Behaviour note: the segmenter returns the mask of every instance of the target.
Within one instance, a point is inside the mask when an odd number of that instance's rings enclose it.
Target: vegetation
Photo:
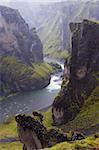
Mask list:
[[[81,110],[78,114],[76,118],[68,123],[64,125],[61,125],[60,128],[66,132],[70,131],[83,130],[93,130],[95,131],[91,131],[92,133],[96,131],[94,130],[98,130],[96,129],[99,128],[99,87],[97,86],[92,93],[85,102],[85,103]],[[51,118],[52,114],[51,109],[49,109],[45,114],[45,118],[44,123],[46,127],[52,127],[52,116]]]
[[[45,52],[45,55],[49,57],[61,60],[61,59],[65,59],[69,57],[69,54],[67,50],[59,50],[61,51],[54,50],[50,50],[49,52],[49,50]]]
[[[99,141],[98,134],[96,139],[96,136],[88,137],[86,139],[78,141],[70,142],[64,142],[56,145],[51,148],[45,150],[61,150],[59,149],[64,150],[79,150],[77,149],[82,150],[80,149],[88,150],[90,148],[99,148]],[[2,138],[17,137],[16,126],[16,124],[14,118],[12,117],[13,118],[9,118],[6,123],[5,123],[1,125],[0,126],[0,136],[2,140]],[[19,142],[14,142],[12,143],[1,143],[0,145],[0,149],[9,150],[9,149],[12,150],[21,150],[22,148],[22,144]],[[49,109],[48,112],[44,113],[45,115],[44,125],[46,125],[49,129],[51,126],[51,124],[49,124],[51,120],[51,119],[52,118],[48,119],[51,115],[50,116],[51,112],[51,109]],[[70,132],[68,135],[69,138],[70,134]]]
[[[17,137],[17,132],[16,123],[14,117],[12,117],[8,119],[5,123],[1,124],[0,125],[0,137],[1,139],[6,138],[13,137]]]
[[[1,139],[6,138],[13,137],[17,137],[17,133],[16,124],[14,117],[11,117],[4,122],[5,123],[0,124],[0,138],[3,138]],[[51,107],[48,111],[43,113],[44,117],[44,122],[43,120],[44,125],[48,128],[52,127],[52,122],[51,111]]]
[[[98,150],[99,146],[99,138],[89,137],[83,140],[77,141],[71,143],[65,142],[58,144],[49,149],[45,149],[48,150],[86,150],[94,148],[97,148]]]
[[[52,127],[52,114],[51,107],[49,110],[43,113],[44,117],[44,119],[43,124],[48,128]]]
[[[99,138],[91,137],[89,137],[83,140],[72,142],[68,143],[70,142],[64,142],[56,145],[49,149],[46,150],[56,150],[60,149],[67,150],[76,150],[80,149],[81,150],[81,149],[88,150],[90,148],[94,148],[99,147]],[[16,124],[15,119],[14,121],[14,117],[10,118],[5,122],[6,123],[0,125],[0,136],[2,140],[2,138],[17,137]],[[0,146],[0,148],[5,150],[9,150],[9,146],[10,147],[11,147],[10,149],[12,150],[16,149],[17,150],[21,150],[22,148],[22,147],[21,143],[17,142],[12,142],[14,143],[9,143],[3,144],[3,142]],[[52,122],[51,111],[51,107],[48,111],[43,113],[44,117],[44,121],[43,122],[45,126],[49,129],[52,127]],[[70,137],[71,139],[71,132],[70,131],[67,135],[69,140]],[[88,117],[90,116],[86,115],[86,120],[87,118],[89,122],[89,126],[90,124],[90,122],[88,118],[87,117]],[[90,101],[89,99],[86,103],[86,108],[87,106],[87,102],[89,105],[89,101]],[[93,94],[94,93],[95,94],[97,93],[96,91],[98,90],[94,90]],[[66,127],[69,127],[66,125],[64,127],[66,132]],[[79,125],[80,121],[78,118],[78,123]],[[71,129],[75,129],[75,125],[74,123],[74,128]],[[71,127],[73,127],[72,125],[70,124]],[[74,122],[75,124],[75,119]],[[81,119],[83,119],[82,117]],[[79,127],[81,127],[80,125]],[[90,110],[89,111],[90,113]],[[80,116],[81,118],[81,115]],[[83,118],[83,115],[82,116]],[[94,118],[95,120],[95,117]],[[83,127],[83,124],[82,125]],[[86,129],[86,126],[85,127]]]
[[[93,91],[91,95],[85,101],[85,103],[81,110],[75,119],[68,123],[59,127],[62,129],[66,132],[74,130],[72,131],[79,129],[87,130],[86,129],[94,130],[91,128],[99,124],[99,87],[97,86]],[[93,148],[99,148],[99,137],[97,138],[93,136],[91,137],[87,137],[86,139],[78,141],[70,142],[64,142],[56,145],[51,148],[47,149],[48,150],[60,150],[58,149],[65,150],[87,150]],[[13,116],[12,118],[9,118],[5,123],[0,125],[0,136],[2,140],[2,138],[17,137],[16,124],[16,123]],[[20,150],[22,149],[22,145],[18,142],[14,142],[12,143],[6,143],[0,145],[0,149],[9,150],[9,146],[10,148],[10,150],[15,150],[13,149]],[[43,113],[44,117],[43,125],[44,124],[49,130],[52,126],[52,116],[51,107],[48,111]],[[71,138],[71,132],[69,132],[68,134],[67,132],[68,139]],[[34,67],[35,69],[35,64]],[[98,81],[98,78],[97,79]]]
[[[0,144],[0,149],[3,150],[22,150],[22,144],[19,142],[15,142],[11,143],[4,143]]]
[[[85,103],[81,110],[78,114],[76,118],[68,123],[62,126],[62,129],[66,130],[64,131],[73,130],[82,129],[86,129],[90,128],[99,124],[99,87],[97,86],[92,93],[85,102]]]
[[[36,64],[38,63],[34,64],[36,63],[32,64],[34,72],[34,73],[32,77],[38,78],[36,77],[40,78],[43,77],[41,78],[46,78],[47,75],[53,72],[53,69],[52,68],[49,64],[45,63]]]
[[[21,63],[17,58],[10,56],[6,56],[8,57],[1,57],[0,60],[1,63],[0,64],[1,75],[0,82],[1,91],[0,95],[3,96],[10,95],[10,94],[22,91],[24,91],[32,89],[32,87],[36,88],[36,84],[38,80],[40,83],[48,78],[49,75],[52,71],[52,67],[49,65],[45,63],[35,64],[34,62],[31,67]],[[2,100],[2,97],[1,98]]]

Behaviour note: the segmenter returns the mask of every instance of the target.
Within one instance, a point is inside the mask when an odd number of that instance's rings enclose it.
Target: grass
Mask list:
[[[52,127],[52,116],[51,107],[48,111],[43,113],[44,115],[44,119],[43,124],[48,128]]]
[[[5,123],[1,124],[0,125],[0,137],[1,139],[6,138],[13,137],[17,137],[17,134],[16,123],[14,119],[14,117],[12,117],[8,119]]]
[[[57,144],[54,146],[50,148],[46,148],[43,150],[88,150],[93,148],[97,148],[98,150],[99,146],[99,138],[89,137],[83,140],[77,141],[75,141],[70,143],[68,142],[64,142]],[[22,144],[21,144],[18,142],[14,142],[12,143],[4,143],[0,144],[0,149],[3,150],[22,150]]]
[[[75,119],[68,123],[60,127],[66,132],[72,130],[80,129],[81,128],[86,129],[96,125],[99,124],[99,94],[99,87],[97,86],[89,97],[85,102],[85,103],[80,112]],[[49,150],[83,150],[87,150],[91,148],[98,147],[99,149],[99,138],[95,139],[94,137],[89,137],[84,140],[74,142],[70,143],[65,142],[63,143],[58,144],[47,150]],[[14,119],[14,117],[12,117],[8,119],[6,123],[0,125],[0,138],[3,139],[1,138],[17,137],[16,123]],[[0,145],[0,149],[3,150],[20,150],[22,149],[22,145],[18,142],[13,142],[15,143],[6,143]],[[52,120],[51,107],[48,111],[43,113],[44,115],[44,120],[43,122],[44,124],[48,129],[52,127]]]
[[[83,140],[72,142],[71,143],[65,142],[58,144],[52,147],[53,148],[45,149],[46,150],[88,150],[92,148],[99,148],[99,138],[95,139],[94,137],[89,137]]]
[[[61,15],[61,18],[63,14],[62,13],[60,14],[56,13],[58,14],[54,14],[57,16],[53,17],[53,16],[49,18],[47,18],[42,26],[43,26],[43,30],[40,30],[39,32],[39,36],[41,37],[44,48],[44,55],[47,56],[58,59],[64,59],[64,57],[67,58],[67,52],[65,49],[64,51],[63,44],[65,42],[68,43],[69,41],[66,42],[66,41],[63,42],[62,36],[63,34],[63,25],[59,23],[60,17]],[[60,30],[61,28],[62,30]],[[66,45],[68,45],[67,43]]]
[[[10,56],[6,57],[2,57],[1,60],[2,60],[0,64],[0,70],[2,70],[1,75],[1,77],[4,77],[3,81],[0,81],[0,86],[2,90],[1,92],[3,96],[3,97],[0,97],[0,100],[4,100],[4,97],[9,96],[13,94],[14,93],[20,92],[24,90],[25,91],[31,90],[32,86],[35,90],[37,84],[35,83],[39,83],[38,86],[39,88],[40,86],[40,84],[49,80],[49,76],[53,71],[52,67],[49,64],[45,63],[33,63],[32,66],[28,66],[24,64],[21,63],[17,58]]]
[[[76,118],[68,123],[62,126],[62,127],[65,131],[70,130],[75,130],[80,129],[84,128],[82,129],[87,129],[98,124],[99,124],[99,87],[97,86],[87,100],[86,100],[84,105],[81,110],[78,114]]]
[[[10,117],[5,123],[0,124],[0,137],[1,139],[6,138],[13,137],[17,137],[17,130],[16,123],[14,117]],[[43,113],[44,115],[44,122],[43,120],[44,125],[48,128],[52,127],[52,122],[51,111],[51,107],[48,111]]]
[[[0,96],[0,101],[4,100],[6,98],[4,96]]]
[[[49,50],[51,51],[47,50],[49,51],[45,52],[45,56],[46,54],[49,58],[50,57],[57,59],[65,59],[69,57],[69,54],[67,50],[59,50],[61,51],[53,50]]]
[[[19,143],[21,142],[15,142],[11,143],[4,143],[0,144],[0,150],[22,150],[22,144]]]
[[[2,139],[12,137],[18,137],[17,133],[17,129],[16,124],[14,117],[10,117],[5,123],[1,124],[0,125],[0,138]],[[11,143],[0,143],[0,150],[22,150],[22,144],[19,142],[15,142]],[[44,125],[49,128],[51,127],[51,109],[50,108],[47,112],[43,113],[44,115],[44,119],[45,117],[44,121]]]
[[[35,64],[32,64],[34,72],[35,73],[31,76],[34,78],[46,78],[48,74],[52,73],[53,71],[52,67],[48,64],[47,63],[43,63],[37,64],[33,63]]]
[[[44,149],[47,150],[61,150],[59,149],[64,150],[88,150],[90,148],[99,147],[99,138],[95,139],[94,137],[89,137],[84,140],[72,142],[71,143],[65,142],[58,144],[49,149]],[[15,123],[14,117],[10,118],[9,118],[6,123],[0,125],[0,137],[2,138],[17,137],[16,125],[16,121]],[[0,149],[3,150],[21,150],[22,148],[22,146],[20,142],[14,142],[12,143],[5,143],[0,144]],[[48,111],[43,113],[44,115],[44,123],[43,121],[44,125],[48,128],[51,128],[52,126],[51,107]],[[99,108],[98,105],[97,107]]]

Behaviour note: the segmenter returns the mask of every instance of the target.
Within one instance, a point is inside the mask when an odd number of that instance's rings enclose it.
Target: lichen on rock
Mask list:
[[[68,84],[66,80],[64,80],[61,90],[59,93],[59,94],[55,99],[53,103],[52,114],[53,119],[53,123],[57,125],[62,124],[69,121],[74,119],[77,114],[81,109],[81,108],[83,105],[86,98],[88,97],[98,84],[94,75],[96,75],[99,70],[99,24],[95,22],[88,20],[83,20],[83,22],[81,23],[70,23],[70,27],[72,34],[72,47],[71,58],[69,64],[69,78],[68,76],[69,81]],[[60,119],[57,119],[56,114],[58,113],[60,117],[58,118]],[[62,116],[61,113],[61,109],[62,111]],[[60,111],[60,115],[59,113]]]
[[[56,131],[58,130],[52,129],[48,130],[42,123],[33,117],[24,115],[18,115],[15,117],[16,123],[17,121],[17,126],[18,136],[20,141],[23,145],[23,150],[26,149],[26,150],[30,150],[35,149],[33,150],[40,149],[50,147],[56,144],[57,143],[58,143],[62,142],[67,141],[67,135],[64,133]],[[34,112],[32,113],[37,115],[37,112]],[[40,112],[39,114],[38,112],[39,116],[41,116]]]

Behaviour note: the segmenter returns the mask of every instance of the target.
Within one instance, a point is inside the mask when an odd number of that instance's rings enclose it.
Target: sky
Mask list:
[[[22,1],[29,2],[36,2],[37,4],[37,2],[41,3],[45,3],[49,2],[47,3],[51,2],[55,2],[68,1],[89,1],[87,0],[0,0],[0,4],[6,4],[11,1],[12,3],[13,1],[18,2]],[[97,0],[92,0],[94,1],[95,1]],[[91,0],[90,0],[90,1],[91,1]]]
[[[27,0],[29,2],[43,2],[41,3],[50,2],[57,2],[55,1],[59,2],[57,1],[63,1],[61,0]],[[0,2],[5,3],[12,1],[18,2],[17,1],[19,2],[20,1],[25,1],[26,3],[26,0],[4,0],[0,0]]]

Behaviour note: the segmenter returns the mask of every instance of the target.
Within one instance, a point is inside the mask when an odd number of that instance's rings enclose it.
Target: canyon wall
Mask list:
[[[63,124],[64,122],[68,122],[71,120],[73,120],[80,110],[84,103],[86,98],[91,95],[92,91],[97,87],[98,83],[97,79],[99,68],[99,24],[95,22],[87,20],[83,20],[83,22],[79,23],[70,23],[70,29],[72,33],[72,49],[71,58],[69,62],[67,60],[67,65],[69,69],[69,82],[65,81],[63,81],[63,84],[61,90],[58,95],[55,99],[52,106],[52,110],[53,116],[52,114],[54,124]],[[66,63],[65,66],[66,68]]]

